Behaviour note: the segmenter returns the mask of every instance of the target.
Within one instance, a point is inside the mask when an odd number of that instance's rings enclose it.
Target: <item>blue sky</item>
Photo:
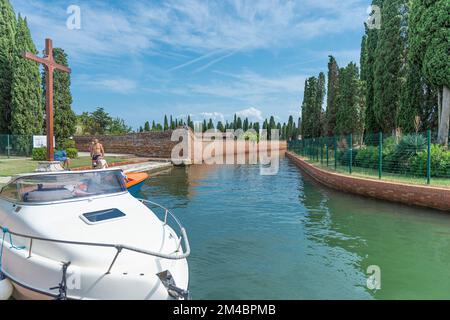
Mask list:
[[[353,61],[358,62],[361,38],[370,0],[298,0],[294,1],[268,0],[261,1],[249,0],[209,1],[205,0],[161,1],[138,0],[116,1],[11,0],[16,12],[27,17],[34,41],[39,50],[43,49],[45,37],[52,37],[55,46],[66,50],[73,71],[72,78],[73,108],[75,112],[92,111],[99,106],[103,107],[113,116],[119,116],[135,128],[149,120],[162,121],[164,113],[180,117],[190,114],[197,120],[211,117],[216,120],[228,120],[236,113],[253,121],[260,120],[273,114],[283,123],[290,115],[299,116],[305,78],[326,70],[329,53],[335,55],[340,65]],[[70,30],[66,27],[67,9],[71,5],[78,5],[81,10],[81,30]]]

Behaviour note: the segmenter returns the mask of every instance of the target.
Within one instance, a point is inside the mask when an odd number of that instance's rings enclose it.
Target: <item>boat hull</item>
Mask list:
[[[66,298],[72,300],[174,300],[159,274],[169,271],[177,288],[188,291],[189,273],[188,264],[181,245],[181,239],[168,224],[160,220],[152,210],[125,191],[124,193],[105,197],[85,199],[73,202],[31,206],[19,205],[0,199],[0,225],[6,229],[0,230],[0,241],[3,237],[1,231],[6,232],[3,243],[2,270],[5,276],[12,282],[15,289],[13,295],[16,299],[26,299],[39,300],[54,299],[60,295],[60,285],[65,278],[67,286],[63,291]],[[124,217],[91,224],[83,219],[83,212],[95,212],[115,208],[125,213]],[[34,241],[24,236],[8,234],[9,230],[16,233],[35,237]],[[47,241],[42,239],[66,240],[66,243]],[[164,255],[160,257],[145,252],[151,252]],[[76,244],[77,239],[85,245]],[[67,266],[65,277],[63,265]],[[184,296],[177,296],[178,300]]]
[[[146,173],[128,173],[127,176],[127,180],[126,186],[129,193],[136,197],[137,196],[138,196],[141,189],[147,179],[148,179],[149,175]]]

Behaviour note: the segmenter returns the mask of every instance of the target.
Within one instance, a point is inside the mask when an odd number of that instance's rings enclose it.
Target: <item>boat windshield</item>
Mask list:
[[[6,186],[1,191],[0,196],[11,200],[26,203],[43,203],[47,202],[69,200],[101,195],[112,194],[126,191],[124,179],[121,171],[97,171],[93,172],[65,173],[48,174],[27,176],[16,179]]]

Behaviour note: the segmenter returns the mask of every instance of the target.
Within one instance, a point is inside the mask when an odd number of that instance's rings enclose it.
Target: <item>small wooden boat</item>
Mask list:
[[[127,177],[126,182],[126,186],[130,194],[134,195],[134,196],[138,195],[139,191],[141,190],[142,186],[149,177],[148,173],[140,172],[138,173],[127,173],[126,176]]]

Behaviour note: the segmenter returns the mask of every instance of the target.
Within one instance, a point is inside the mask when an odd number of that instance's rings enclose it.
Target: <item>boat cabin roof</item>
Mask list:
[[[85,171],[73,172],[64,172],[36,173],[19,176],[15,178],[0,190],[0,198],[18,203],[29,204],[38,204],[77,200],[89,197],[107,195],[125,192],[126,188],[123,172],[119,169],[114,169],[110,170]]]

